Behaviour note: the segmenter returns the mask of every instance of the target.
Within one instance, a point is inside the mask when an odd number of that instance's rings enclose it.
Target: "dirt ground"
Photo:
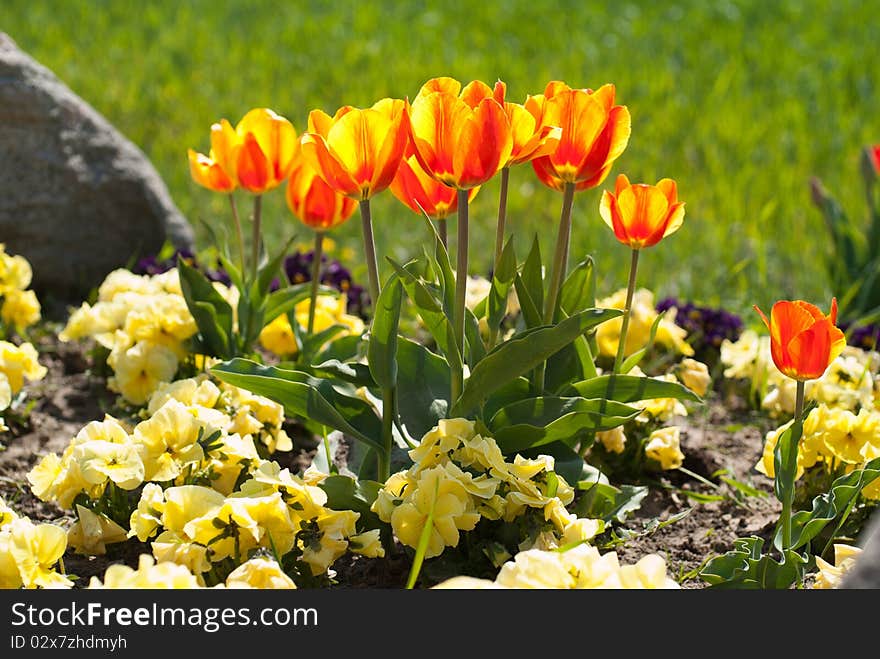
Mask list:
[[[666,559],[670,575],[688,589],[706,586],[696,575],[701,565],[712,556],[731,549],[736,538],[752,535],[770,537],[780,506],[772,495],[772,482],[752,469],[760,456],[767,421],[734,403],[725,405],[712,398],[706,408],[676,422],[682,426],[681,447],[686,456],[684,468],[716,484],[711,486],[683,472],[665,472],[657,487],[652,487],[639,510],[615,533],[628,539],[614,547],[623,562],[634,562],[647,553],[658,552]],[[37,521],[54,522],[67,526],[73,522],[72,514],[35,498],[31,493],[25,475],[46,452],[62,452],[72,437],[89,421],[102,418],[114,398],[106,390],[104,379],[88,375],[89,360],[80,346],[59,344],[48,337],[38,342],[42,363],[50,369],[46,379],[29,387],[29,397],[36,402],[25,427],[14,425],[0,442],[0,494],[15,510]],[[340,588],[374,587],[395,588],[404,586],[411,559],[401,550],[382,560],[347,556],[334,564]],[[86,559],[69,551],[64,558],[66,570],[79,577],[78,585],[85,586],[92,575],[101,575],[109,563],[121,561],[134,565],[140,553],[149,553],[149,547],[133,541],[111,547],[107,556]],[[315,446],[307,441],[300,441],[292,454],[274,456],[293,470],[308,465]],[[741,490],[719,481],[713,474],[726,468],[726,476],[756,488],[767,496],[744,495]]]

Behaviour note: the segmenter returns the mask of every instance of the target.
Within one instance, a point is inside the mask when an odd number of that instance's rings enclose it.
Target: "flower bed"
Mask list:
[[[639,260],[685,225],[685,205],[672,178],[645,185],[620,174],[602,196],[597,213],[630,255],[628,286],[600,296],[591,256],[569,263],[573,195],[602,184],[628,144],[631,118],[610,84],[591,91],[555,82],[520,105],[506,100],[506,86],[439,78],[426,82],[412,102],[384,98],[371,107],[311,112],[305,134],[270,109],[252,109],[234,128],[226,119],[212,126],[210,154],[188,153],[193,180],[230,200],[233,240],[199,254],[161,255],[109,274],[91,300],[73,309],[60,332],[41,335],[51,377],[33,390],[34,409],[23,409],[5,453],[0,533],[0,585],[7,587],[215,587],[294,588],[368,585],[455,588],[625,588],[834,586],[855,559],[852,544],[880,497],[880,424],[877,353],[845,345],[835,298],[828,313],[802,300],[776,302],[760,336],[725,311],[666,301],[656,307],[652,291],[638,285]],[[21,410],[23,382],[47,375],[26,335],[40,313],[21,259],[4,255],[3,325],[15,342],[4,342],[0,402]],[[529,162],[541,183],[563,195],[553,258],[543,258],[537,237],[521,262],[506,228],[506,199],[512,167]],[[407,263],[381,258],[373,239],[371,199],[388,188],[425,222],[426,241]],[[469,276],[468,204],[480,186],[499,174],[502,188],[491,279]],[[262,198],[284,183],[290,212],[315,233],[312,252],[290,256],[290,243],[270,252],[262,243]],[[361,219],[366,286],[360,290],[339,262],[328,262],[329,233],[357,211]],[[252,198],[250,218],[240,215],[235,192]],[[58,398],[86,398],[66,415]],[[448,247],[453,212],[457,238],[453,252]]]

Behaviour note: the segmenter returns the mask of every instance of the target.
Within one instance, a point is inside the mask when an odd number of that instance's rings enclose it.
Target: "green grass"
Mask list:
[[[413,97],[427,78],[447,74],[462,81],[505,79],[512,101],[540,91],[551,78],[593,88],[614,81],[620,102],[629,106],[633,121],[632,140],[603,188],[621,171],[637,182],[675,177],[688,211],[681,231],[643,255],[640,281],[661,295],[672,294],[740,309],[786,297],[803,297],[827,306],[831,293],[822,263],[828,247],[820,214],[810,206],[807,181],[815,173],[856,213],[861,195],[856,162],[861,145],[880,141],[878,82],[879,69],[867,51],[880,40],[875,3],[806,1],[548,2],[537,0],[426,3],[294,2],[219,2],[215,0],[128,2],[5,0],[1,28],[113,122],[151,157],[179,206],[193,222],[225,223],[229,215],[223,200],[189,181],[185,149],[207,150],[209,125],[223,116],[235,122],[251,107],[268,106],[289,117],[302,132],[310,108],[333,112],[341,104],[365,106],[384,96]],[[550,254],[562,196],[541,187],[527,165],[512,171],[510,220],[522,258],[535,231]],[[591,252],[597,259],[605,292],[624,285],[629,255],[598,218],[599,189],[576,196],[572,260]],[[417,255],[424,225],[386,192],[373,203],[379,253],[404,258]],[[496,179],[485,186],[472,205],[473,271],[489,269],[498,191]],[[279,190],[267,198],[266,215],[271,235],[307,234],[288,213]],[[359,222],[351,221],[337,231],[340,244],[359,247]]]

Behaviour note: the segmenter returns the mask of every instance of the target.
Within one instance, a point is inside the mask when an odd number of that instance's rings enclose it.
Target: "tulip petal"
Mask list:
[[[670,206],[677,202],[677,184],[673,179],[665,178],[659,181],[655,186],[662,191],[666,196]]]
[[[823,319],[797,335],[785,346],[791,368],[786,374],[797,379],[817,379],[822,376],[830,363],[831,347],[831,334],[829,330],[833,327],[828,319]]]
[[[415,100],[417,101],[419,98],[437,92],[447,93],[457,97],[461,90],[461,86],[460,82],[453,78],[449,77],[438,77],[429,80],[423,84]]]
[[[493,89],[486,84],[478,80],[474,80],[466,85],[461,92],[460,97],[468,106],[475,110],[483,99],[493,97]],[[499,103],[503,105],[503,100]]]
[[[301,139],[301,147],[303,155],[311,167],[315,169],[320,177],[332,188],[341,194],[357,199],[361,199],[361,189],[354,179],[340,164],[330,152],[325,140],[321,135],[306,132]]]
[[[494,176],[509,159],[513,143],[505,109],[490,96],[482,100],[475,110],[471,119],[466,123],[465,128],[458,136],[456,148],[453,158],[453,165],[456,178],[455,185],[461,189],[467,189],[486,182]]]
[[[194,181],[198,184],[213,191],[220,192],[228,192],[235,189],[235,184],[224,171],[220,165],[203,154],[198,153],[189,148],[188,155],[190,174]]]
[[[562,132],[561,138],[556,150],[550,157],[558,177],[568,182],[577,182],[578,173],[589,156],[594,143],[605,127],[607,115],[601,105],[590,94],[577,90],[562,91],[549,99],[545,108],[545,123],[561,126]]]
[[[256,138],[253,133],[246,133],[241,148],[238,152],[236,163],[239,183],[247,190],[256,194],[260,194],[268,190],[272,184],[272,173],[269,163]]]
[[[385,131],[385,135],[378,150],[373,152],[375,162],[370,187],[371,196],[387,188],[393,179],[401,162],[409,143],[409,121],[404,102],[396,99],[384,99],[372,107],[378,112],[388,118],[390,122]]]
[[[454,155],[458,147],[457,142],[473,112],[459,97],[446,93],[436,92],[417,98],[410,110],[410,133],[420,165],[436,179],[451,185],[455,184],[454,163]]]

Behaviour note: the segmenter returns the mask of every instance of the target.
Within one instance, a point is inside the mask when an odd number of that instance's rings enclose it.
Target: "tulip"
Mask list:
[[[837,300],[833,298],[830,313],[826,317],[816,306],[800,300],[790,301],[779,301],[772,307],[769,321],[757,306],[755,307],[771,334],[771,352],[774,363],[783,374],[800,382],[821,378],[828,367],[841,353],[846,344],[843,332],[835,326],[837,315]]]
[[[316,302],[319,285],[324,236],[327,231],[345,222],[353,213],[357,204],[354,200],[337,193],[319,176],[313,167],[300,156],[296,161],[289,175],[286,196],[287,205],[293,214],[315,231],[315,244],[312,257],[311,302],[309,310],[307,329],[310,336],[314,329]]]
[[[191,175],[195,182],[214,191],[232,193],[236,188],[240,187],[256,195],[254,199],[254,211],[252,268],[255,278],[259,258],[260,236],[261,195],[277,187],[287,178],[298,150],[296,130],[288,120],[269,109],[257,108],[249,111],[239,122],[234,129],[225,118],[211,126],[211,148],[208,157],[191,149],[188,152]],[[234,197],[230,193],[230,202],[240,250],[241,268],[245,270],[244,242]]]
[[[365,110],[344,105],[332,117],[317,109],[310,113],[307,133],[302,137],[301,144],[306,160],[330,188],[359,202],[365,256],[372,304],[376,304],[380,294],[380,285],[370,206],[371,197],[390,186],[404,156],[409,138],[409,118],[404,100],[384,98]],[[396,412],[394,387],[382,389],[383,409],[383,444],[385,451],[379,455],[378,465],[379,479],[384,480],[390,476],[390,457],[393,441],[391,429]]]
[[[441,238],[446,246],[446,218],[458,209],[458,198],[457,191],[429,176],[420,165],[416,157],[413,153],[401,161],[398,171],[390,186],[392,194],[414,212],[427,215],[431,219],[437,221]],[[468,201],[478,193],[479,187],[468,189]]]
[[[783,469],[775,469],[775,489],[782,502],[781,529],[781,539],[783,554],[791,547],[792,508],[794,495],[794,480],[796,476],[798,447],[803,428],[803,418],[806,380],[821,378],[829,366],[841,353],[846,344],[843,332],[835,326],[837,317],[837,300],[833,297],[829,314],[825,316],[816,306],[801,300],[776,302],[772,308],[769,321],[764,313],[756,306],[755,307],[770,332],[772,358],[777,367],[783,373],[797,382],[794,422],[786,438],[787,445],[778,444],[775,451],[775,461],[784,462]]]
[[[663,238],[677,231],[682,224],[685,212],[684,203],[677,200],[677,185],[672,179],[662,179],[656,186],[644,184],[631,184],[625,174],[620,174],[617,179],[614,193],[604,191],[600,204],[600,216],[613,231],[620,242],[636,250],[655,245]]]
[[[459,82],[451,78],[436,78],[425,82],[410,108],[410,135],[415,155],[425,172],[438,181],[457,190],[458,200],[456,289],[453,313],[453,333],[457,345],[463,354],[466,287],[468,264],[468,191],[490,180],[509,161],[513,146],[510,123],[503,105],[504,83],[496,84],[494,89],[479,81],[474,81],[462,88]],[[451,406],[461,394],[464,373],[457,370],[451,375]]]
[[[374,303],[378,298],[380,289],[369,201],[376,194],[390,186],[402,159],[408,142],[409,120],[403,100],[384,98],[365,110],[343,105],[332,117],[317,109],[310,113],[307,132],[301,139],[302,149],[306,159],[328,185],[337,192],[360,202],[364,242],[371,296]]]
[[[875,171],[880,175],[880,144],[868,147],[874,167]]]
[[[630,134],[630,115],[626,106],[615,105],[615,86],[607,84],[594,91],[587,89],[572,89],[562,81],[552,81],[546,86],[544,94],[529,97],[524,105],[540,122],[541,126],[556,126],[561,128],[558,144],[552,153],[532,160],[532,166],[542,183],[551,188],[564,193],[563,204],[544,315],[545,323],[552,323],[556,313],[560,291],[567,267],[571,227],[571,213],[574,192],[596,187],[606,178],[614,162],[626,148]],[[543,373],[539,369],[538,384],[543,378]]]
[[[606,178],[614,162],[626,148],[630,134],[630,115],[626,106],[614,105],[615,85],[607,84],[594,91],[583,89],[573,89],[557,80],[548,84],[544,94],[527,99],[525,106],[534,116],[539,117],[542,126],[559,126],[562,130],[557,147],[551,154],[532,160],[533,167],[541,182],[555,190],[563,191],[566,183],[574,184],[577,191],[596,187]]]
[[[496,92],[480,81],[471,82],[462,90],[459,82],[449,78],[437,78],[425,83],[410,108],[410,134],[415,154],[424,170],[435,179],[460,191],[481,185],[492,178],[509,160],[513,145],[510,126],[503,105],[503,91],[497,86],[502,102],[492,95]]]
[[[656,185],[632,184],[626,176],[622,174],[617,177],[614,193],[604,191],[600,204],[600,215],[621,243],[630,247],[632,251],[630,273],[619,344],[614,365],[614,373],[618,373],[625,355],[625,343],[631,312],[633,294],[635,290],[639,253],[641,249],[655,245],[664,237],[678,230],[682,224],[685,212],[684,203],[677,200],[677,184],[671,179],[662,179]]]

